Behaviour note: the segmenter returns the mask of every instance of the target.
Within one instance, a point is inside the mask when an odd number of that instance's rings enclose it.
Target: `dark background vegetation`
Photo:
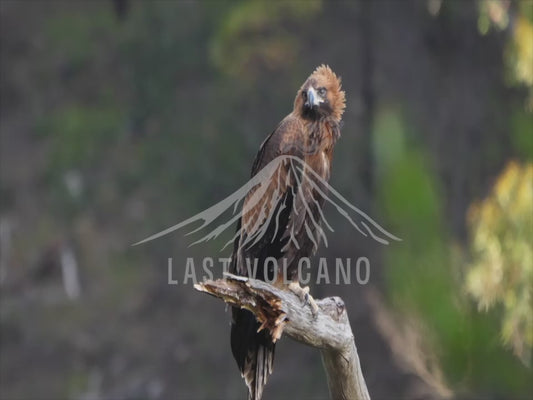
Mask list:
[[[330,247],[319,250],[319,257],[368,257],[372,266],[369,285],[319,285],[311,289],[315,297],[339,295],[346,301],[370,394],[377,399],[463,398],[468,399],[524,399],[533,392],[530,359],[531,244],[522,245],[525,280],[516,280],[523,295],[505,295],[484,313],[466,282],[475,256],[472,251],[474,224],[466,218],[471,205],[489,196],[495,181],[511,160],[523,166],[533,159],[531,59],[533,4],[527,1],[299,1],[283,2],[205,1],[1,1],[0,30],[1,79],[0,264],[0,399],[244,399],[245,388],[229,350],[229,316],[221,303],[195,292],[190,285],[167,285],[167,259],[173,256],[175,272],[182,273],[186,257],[227,257],[217,242],[187,248],[192,241],[180,232],[136,248],[130,244],[186,218],[223,199],[247,180],[252,161],[262,140],[291,109],[296,90],[317,65],[327,63],[342,77],[347,100],[342,137],[336,149],[331,182],[335,189],[404,241],[384,247],[361,235],[327,209],[336,232],[329,234]],[[278,347],[275,370],[266,389],[265,399],[326,399],[327,385],[318,352],[284,338]],[[526,307],[512,341],[501,330],[501,323],[523,297]],[[516,238],[532,239],[528,203]],[[509,255],[500,249],[502,261]]]

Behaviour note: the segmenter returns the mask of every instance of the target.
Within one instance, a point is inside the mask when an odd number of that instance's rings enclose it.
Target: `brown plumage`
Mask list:
[[[268,175],[270,180],[265,184],[254,187],[245,198],[232,257],[231,272],[238,275],[248,276],[250,268],[257,259],[257,270],[252,272],[253,278],[271,281],[276,273],[272,270],[264,270],[263,265],[266,257],[274,257],[280,266],[286,262],[288,278],[297,281],[297,269],[300,258],[314,255],[323,234],[320,226],[325,187],[321,182],[329,180],[334,145],[340,136],[341,119],[345,106],[345,95],[341,88],[341,81],[328,66],[322,65],[313,72],[297,92],[293,111],[283,119],[277,128],[262,144],[252,167],[253,177],[272,161],[280,157],[285,157],[277,165],[274,173]],[[249,400],[259,400],[268,377],[272,371],[275,343],[269,333],[263,330],[258,332],[259,325],[252,313],[234,307],[231,337],[232,352],[249,389]],[[281,270],[276,276],[283,278]],[[282,284],[281,278],[276,283]]]

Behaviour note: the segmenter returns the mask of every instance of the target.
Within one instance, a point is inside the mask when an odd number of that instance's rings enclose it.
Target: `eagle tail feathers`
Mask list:
[[[246,310],[233,308],[234,318],[231,333],[231,344],[233,355],[244,378],[249,391],[248,400],[260,400],[265,386],[269,376],[272,373],[275,349],[275,343],[273,343],[272,338],[268,332],[264,330],[258,332],[260,325],[257,321],[252,313]]]

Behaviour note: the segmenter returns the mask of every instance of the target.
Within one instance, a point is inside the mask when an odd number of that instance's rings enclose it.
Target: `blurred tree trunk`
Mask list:
[[[366,199],[368,203],[365,207],[371,204],[374,190],[372,138],[372,133],[374,120],[375,102],[374,86],[373,82],[374,78],[373,30],[373,1],[363,1],[360,3],[359,18],[359,22],[361,58],[361,97],[363,109],[361,117],[361,126],[362,128],[360,144],[364,150],[358,153],[363,155],[362,168],[359,172],[362,184],[367,194]]]

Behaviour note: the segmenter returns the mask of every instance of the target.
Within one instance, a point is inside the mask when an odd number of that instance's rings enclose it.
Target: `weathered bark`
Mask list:
[[[226,274],[226,279],[212,280],[195,285],[196,289],[222,299],[227,303],[250,310],[262,325],[260,329],[268,329],[275,340],[279,339],[283,332],[297,341],[320,349],[327,376],[331,398],[335,400],[366,400],[370,399],[363,375],[353,335],[344,303],[339,297],[333,297],[317,300],[318,314],[314,317],[310,307],[305,305],[299,297],[290,291],[281,289],[262,281]]]

